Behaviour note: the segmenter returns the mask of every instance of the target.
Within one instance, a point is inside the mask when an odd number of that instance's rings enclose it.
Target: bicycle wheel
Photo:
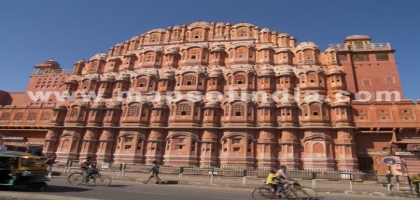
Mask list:
[[[93,181],[96,186],[101,186],[105,187],[110,185],[112,181],[111,177],[106,175],[97,175],[93,180]]]
[[[311,200],[316,200],[318,199],[317,192],[317,191],[309,187],[302,186],[300,190],[305,192],[305,193],[309,195]]]
[[[73,173],[68,176],[68,182],[72,185],[81,185],[82,183],[84,178],[82,173],[79,173],[75,172],[77,173]]]
[[[274,193],[273,195],[273,190],[271,186],[265,185],[262,186],[258,188],[255,188],[251,193],[253,200],[268,199],[276,199],[277,197]]]
[[[295,197],[295,198],[292,199],[301,200],[309,200],[311,199],[310,195],[305,192],[304,190],[298,189],[296,190],[292,190],[292,192]]]

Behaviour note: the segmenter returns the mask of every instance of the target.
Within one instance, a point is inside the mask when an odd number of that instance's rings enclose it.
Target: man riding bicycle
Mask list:
[[[84,179],[82,184],[84,184],[88,183],[90,175],[92,175],[96,170],[96,169],[92,164],[92,157],[88,156],[85,160],[81,162],[80,170],[81,168],[83,175],[83,177]]]
[[[280,180],[278,184],[279,184],[279,189],[276,191],[279,193],[283,191],[288,187],[288,182],[294,180],[290,178],[286,173],[286,171],[287,167],[283,165],[281,167],[280,165],[280,169],[277,172],[279,180]]]

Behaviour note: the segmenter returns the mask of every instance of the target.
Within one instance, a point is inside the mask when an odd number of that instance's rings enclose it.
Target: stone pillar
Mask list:
[[[97,140],[97,135],[98,129],[92,128],[88,128],[83,138],[81,147],[80,158],[84,159],[85,158],[88,156],[92,156],[95,155],[96,146]]]
[[[260,168],[271,168],[275,167],[277,162],[276,157],[277,142],[274,134],[274,130],[270,129],[262,129],[264,130],[259,130],[259,136],[257,140],[256,148],[257,158],[257,167]]]
[[[299,145],[297,133],[298,133],[298,129],[283,129],[282,131],[282,135],[279,144],[280,144],[279,159],[280,165],[284,165],[291,169],[299,169],[300,165],[299,152]]]
[[[218,164],[218,150],[219,152],[218,146],[219,142],[218,137],[218,130],[216,129],[206,129],[208,130],[204,130],[202,137],[201,146],[200,145],[201,150],[200,159],[200,167],[216,167]]]
[[[115,129],[107,129],[105,128],[102,132],[98,141],[98,144],[96,152],[96,156],[97,156],[96,160],[99,162],[112,162],[113,160],[113,152],[114,133]]]
[[[43,153],[46,155],[50,155],[56,152],[58,146],[59,136],[60,130],[57,128],[50,128],[47,133],[46,135],[44,147],[43,149]]]
[[[337,135],[336,150],[337,154],[336,159],[338,166],[337,166],[339,170],[353,170],[358,168],[358,162],[357,158],[355,145],[354,140],[354,130],[352,129],[338,129],[337,131]]]
[[[152,129],[149,134],[148,140],[147,141],[145,157],[146,157],[146,164],[151,164],[154,162],[152,161],[156,161],[160,164],[163,160],[163,155],[164,149],[163,151],[164,133],[165,129]]]

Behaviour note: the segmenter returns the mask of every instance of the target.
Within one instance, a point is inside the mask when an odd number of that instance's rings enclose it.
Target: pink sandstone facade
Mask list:
[[[342,44],[331,45],[324,52],[313,42],[298,42],[293,36],[246,23],[240,24],[196,22],[191,24],[152,30],[111,47],[107,54],[100,52],[87,61],[81,60],[76,62],[71,72],[67,72],[51,59],[36,66],[26,92],[10,93],[0,92],[0,133],[3,145],[16,146],[35,146],[42,149],[45,154],[56,153],[59,160],[79,159],[91,154],[100,162],[133,163],[150,163],[156,159],[167,165],[257,168],[277,167],[281,164],[291,168],[337,170],[359,169],[381,173],[388,168],[380,162],[382,158],[390,155],[406,157],[413,162],[417,162],[420,140],[420,105],[410,100],[404,100],[393,50],[389,43],[371,43],[371,38],[363,35],[348,36]],[[76,94],[75,99],[57,98],[53,95],[43,100],[30,99],[29,92],[56,91]],[[195,91],[197,96],[218,92],[224,97],[232,96],[217,102],[204,99],[195,101],[187,100],[186,96],[189,91]],[[104,94],[98,99],[87,101],[80,92],[91,92]],[[172,97],[167,91],[176,91],[184,95],[179,101],[166,103]],[[349,101],[338,101],[337,94],[341,91],[349,91]],[[252,97],[254,91],[268,93],[267,101],[263,101],[261,96]],[[317,99],[306,99],[308,90],[317,92]],[[151,102],[146,100],[158,96],[150,91],[156,91],[161,100]],[[141,93],[142,98],[132,101],[133,92]],[[368,97],[368,93],[372,95],[372,100],[361,101]],[[388,95],[391,101],[379,101]],[[385,96],[376,91],[388,92]]]

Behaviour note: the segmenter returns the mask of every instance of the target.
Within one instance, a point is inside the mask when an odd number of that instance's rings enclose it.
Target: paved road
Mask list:
[[[149,200],[184,200],[189,199],[212,200],[251,200],[250,189],[232,188],[220,188],[204,186],[169,185],[144,184],[140,183],[132,182],[114,181],[112,185],[107,188],[90,186],[70,186],[65,179],[57,178],[49,182],[49,187],[46,192],[36,193],[20,191],[13,191],[17,198],[21,194],[26,196],[33,195],[32,197],[40,197],[37,199],[48,199],[41,196],[46,195],[62,196],[51,198],[57,200],[82,198],[89,199],[116,200],[120,199],[129,200],[136,200],[140,199]],[[358,195],[330,194],[327,194],[319,194],[320,199],[330,199],[351,200],[362,197]],[[400,199],[397,197],[388,197],[364,196],[363,199],[377,200],[394,199]],[[0,199],[7,196],[2,196],[2,192],[0,192]]]

